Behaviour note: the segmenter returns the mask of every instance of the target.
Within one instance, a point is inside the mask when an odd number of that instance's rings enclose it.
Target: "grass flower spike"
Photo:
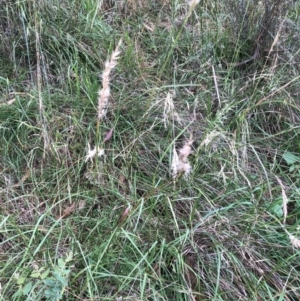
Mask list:
[[[109,103],[110,89],[109,85],[110,83],[110,74],[112,69],[116,67],[120,52],[119,48],[121,44],[121,39],[116,48],[112,53],[110,59],[105,62],[105,68],[103,72],[102,79],[102,88],[98,92],[98,97],[97,120],[97,133],[99,133],[100,120],[104,118],[106,115]],[[104,149],[100,146],[95,146],[92,150],[89,143],[88,145],[88,152],[86,156],[85,161],[92,160],[96,156],[100,157],[104,155]],[[111,138],[112,133],[114,129],[111,129],[104,139],[103,143]]]
[[[119,58],[120,51],[119,49],[121,44],[121,40],[120,40],[116,48],[112,53],[110,60],[106,61],[105,66],[102,77],[102,89],[99,90],[98,95],[98,108],[97,110],[98,120],[100,120],[104,117],[105,117],[107,112],[110,93],[110,86],[109,88],[110,80],[110,73],[112,69],[116,67],[118,58]]]

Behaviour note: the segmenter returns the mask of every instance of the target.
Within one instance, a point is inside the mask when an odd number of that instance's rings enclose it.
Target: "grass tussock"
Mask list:
[[[17,301],[28,300],[190,300],[299,300],[300,205],[299,201],[300,161],[299,125],[300,118],[299,89],[299,36],[299,4],[289,0],[204,1],[73,1],[10,1],[0,2],[0,150],[0,299]]]

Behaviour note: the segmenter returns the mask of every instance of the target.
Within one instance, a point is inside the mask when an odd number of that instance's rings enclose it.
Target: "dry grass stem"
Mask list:
[[[41,54],[42,56],[40,49],[40,38],[39,34],[40,24],[38,24],[38,21],[36,17],[35,20],[35,24],[36,36],[35,34],[36,40],[35,39],[36,55],[37,64],[36,68],[37,72],[36,74],[36,78],[38,93],[39,105],[40,121],[42,129],[43,136],[44,142],[44,148],[43,159],[45,159],[46,151],[49,147],[51,142],[51,139],[47,129],[47,123],[45,115],[43,100],[42,93],[42,85],[41,64]]]
[[[263,103],[265,101],[271,97],[277,94],[281,91],[290,86],[292,83],[300,78],[300,76],[297,76],[295,77],[291,80],[283,85],[279,88],[271,92],[267,95],[259,100],[255,105],[255,107],[257,107]],[[252,107],[251,109],[253,109]],[[249,109],[248,110],[249,112]]]
[[[215,88],[217,95],[218,100],[219,108],[221,107],[221,103],[219,91],[218,87],[217,78],[215,72],[214,66],[212,64],[212,68],[214,81]]]
[[[283,210],[283,218],[284,216],[283,224],[285,224],[287,216],[287,206],[288,200],[287,196],[285,192],[284,186],[281,180],[277,177],[276,178],[276,179],[280,186],[282,190],[282,198],[283,202],[282,206]]]
[[[164,108],[163,115],[164,125],[166,129],[170,122],[174,123],[175,119],[179,124],[181,123],[181,119],[178,113],[176,112],[173,100],[173,98],[175,95],[175,91],[169,91],[164,102]]]
[[[172,160],[171,167],[172,173],[172,177],[175,178],[178,172],[179,157],[178,156],[177,152],[175,148],[175,146],[174,144],[173,151]]]
[[[270,59],[271,54],[273,51],[275,47],[278,43],[283,26],[284,22],[283,20],[279,26],[279,28],[275,37],[269,51],[267,58],[265,62],[264,68],[266,67],[269,57]],[[273,73],[275,72],[276,64],[275,62],[277,61],[277,56],[276,58],[271,69],[270,69]]]
[[[98,116],[98,120],[100,120],[104,117],[105,117],[107,112],[108,106],[108,102],[110,94],[110,86],[109,88],[110,80],[110,74],[112,70],[112,69],[116,67],[118,58],[119,58],[120,51],[119,49],[122,41],[120,40],[116,48],[112,53],[110,59],[111,60],[106,61],[105,66],[102,77],[102,89],[99,90],[98,95],[98,110],[97,108]]]
[[[224,135],[219,132],[215,130],[213,130],[213,131],[207,134],[205,138],[201,143],[200,145],[201,147],[203,146],[207,146],[211,143],[213,139],[219,136],[223,136]]]
[[[0,106],[12,105],[16,100],[16,98],[13,98],[8,101],[4,103],[0,103]]]
[[[190,10],[194,10],[194,9],[200,1],[201,0],[192,0],[189,2]]]

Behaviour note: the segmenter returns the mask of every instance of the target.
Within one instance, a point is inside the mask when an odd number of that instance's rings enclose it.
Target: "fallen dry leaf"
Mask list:
[[[155,25],[152,23],[150,23],[148,24],[145,23],[143,24],[145,28],[151,32],[153,32],[155,28]]]
[[[78,210],[83,210],[84,209],[86,204],[85,201],[86,200],[80,200],[78,204]]]
[[[49,232],[49,229],[44,227],[45,226],[40,226],[42,225],[38,226],[38,228],[37,229],[42,232],[47,233]]]
[[[29,178],[31,174],[31,170],[29,169],[27,169],[26,173],[24,175],[18,183],[13,185],[12,187],[17,187],[22,186],[23,183]]]
[[[61,216],[59,216],[55,219],[63,219],[67,217],[72,214],[75,210],[76,207],[74,202],[72,205],[64,209]]]
[[[104,141],[105,142],[111,139],[112,135],[114,129],[112,127],[110,130],[106,135]]]
[[[13,98],[8,101],[4,103],[1,103],[0,106],[10,105],[14,103],[16,100],[16,98]]]
[[[118,224],[119,225],[123,224],[124,222],[127,218],[129,214],[131,208],[129,205],[124,211],[119,219]]]

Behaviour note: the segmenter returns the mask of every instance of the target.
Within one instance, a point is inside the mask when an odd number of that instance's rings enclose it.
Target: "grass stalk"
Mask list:
[[[187,13],[179,29],[176,34],[175,38],[174,39],[169,47],[166,57],[158,74],[158,77],[160,80],[168,64],[176,46],[178,45],[178,41],[181,35],[183,30],[186,26],[187,23],[195,8],[199,2],[199,0],[191,0],[189,4],[189,8]]]

